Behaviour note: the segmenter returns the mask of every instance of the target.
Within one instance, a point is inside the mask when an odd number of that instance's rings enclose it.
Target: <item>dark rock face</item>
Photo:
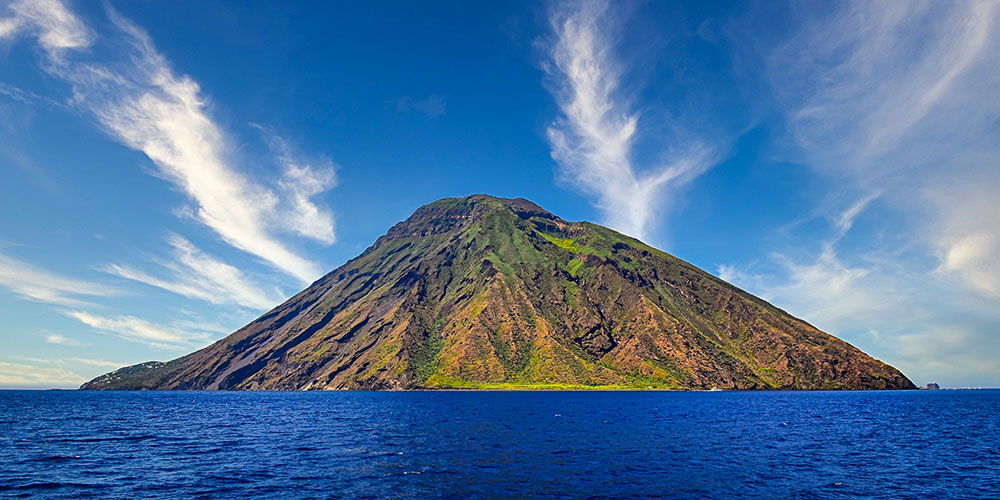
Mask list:
[[[195,353],[164,363],[146,363],[107,374],[83,385],[83,389],[207,389],[258,390],[397,389],[475,387],[743,389],[902,389],[915,387],[900,371],[870,357],[854,347],[677,258],[599,225],[564,221],[527,200],[474,196],[432,202],[392,228],[366,251],[279,306],[229,336]]]

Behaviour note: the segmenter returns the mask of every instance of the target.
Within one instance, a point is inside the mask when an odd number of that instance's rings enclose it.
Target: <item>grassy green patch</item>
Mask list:
[[[554,237],[539,231],[538,233],[546,239],[559,247],[574,253],[579,253],[582,248],[581,246],[576,244],[575,239]]]
[[[570,275],[575,277],[577,273],[584,263],[580,260],[575,258],[569,262],[567,266],[567,270],[570,274]]]
[[[478,225],[472,225],[469,229],[464,232],[465,239],[464,241],[465,245],[469,245],[476,237],[480,232],[481,234],[482,228]]]
[[[501,257],[494,252],[490,252],[487,256],[489,259],[497,268],[502,274],[513,277],[518,276],[514,268],[503,260]]]
[[[677,387],[660,384],[655,385],[640,383],[634,385],[614,384],[585,384],[517,382],[513,381],[503,382],[473,381],[455,378],[436,373],[427,379],[426,385],[430,388],[445,389],[501,390],[628,390],[657,389],[662,390],[677,389]]]
[[[376,361],[367,368],[363,374],[361,374],[361,378],[370,378],[377,372],[380,370],[389,362],[399,349],[399,344],[386,344],[378,347],[375,353]]]

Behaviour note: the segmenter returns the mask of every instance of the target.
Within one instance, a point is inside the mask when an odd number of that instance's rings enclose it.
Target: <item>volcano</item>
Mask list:
[[[478,195],[440,200],[424,206],[392,228],[364,252],[241,329],[203,349],[168,362],[149,362],[116,370],[84,384],[81,389],[218,390],[398,390],[447,388],[516,389],[640,388],[671,389],[909,389],[915,386],[901,372],[770,304],[682,260],[608,228],[586,222],[567,222],[527,200]]]

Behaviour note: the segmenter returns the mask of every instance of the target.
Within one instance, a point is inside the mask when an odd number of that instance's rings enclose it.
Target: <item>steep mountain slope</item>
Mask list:
[[[599,225],[564,221],[527,200],[474,196],[431,202],[391,229],[366,251],[235,333],[201,350],[166,363],[146,363],[107,374],[83,385],[83,389],[235,389],[239,390],[392,389],[467,387],[596,387],[770,389],[880,389],[913,388],[913,384],[897,370],[761,300],[677,258]]]

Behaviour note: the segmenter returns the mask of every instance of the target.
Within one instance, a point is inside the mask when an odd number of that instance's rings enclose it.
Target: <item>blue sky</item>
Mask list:
[[[904,371],[918,384],[936,381],[947,386],[1000,386],[1000,32],[1000,6],[993,2],[684,3],[564,2],[541,3],[457,2],[369,5],[320,2],[291,6],[280,3],[12,0],[0,7],[0,387],[71,387],[113,368],[152,359],[172,359],[221,338],[355,255],[422,204],[444,197],[481,193],[530,199],[568,220],[594,220],[645,240],[753,292]]]

